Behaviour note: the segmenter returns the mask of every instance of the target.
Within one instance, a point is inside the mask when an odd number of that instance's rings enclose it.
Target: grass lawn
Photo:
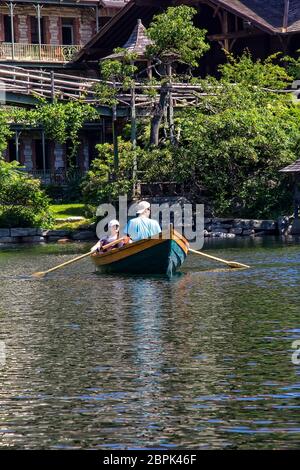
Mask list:
[[[69,217],[80,216],[85,217],[85,211],[84,209],[85,205],[83,204],[59,204],[57,205],[51,205],[50,208],[52,214],[55,219],[65,219]]]
[[[85,204],[58,204],[56,205],[51,205],[50,208],[53,217],[56,219],[54,227],[56,229],[73,230],[77,230],[87,226],[93,221],[85,217]],[[65,219],[72,217],[79,217],[77,216],[84,217],[84,219],[79,221],[71,222],[65,222],[62,220],[60,223],[59,219]]]

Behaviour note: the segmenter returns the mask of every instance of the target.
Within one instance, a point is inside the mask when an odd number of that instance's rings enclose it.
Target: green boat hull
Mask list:
[[[183,249],[179,246],[175,240],[170,239],[132,255],[105,265],[97,266],[97,271],[101,273],[106,273],[111,274],[115,273],[130,274],[155,274],[164,275],[171,277],[182,264],[186,258],[186,254]]]

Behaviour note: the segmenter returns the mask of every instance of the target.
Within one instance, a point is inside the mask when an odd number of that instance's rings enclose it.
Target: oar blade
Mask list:
[[[236,262],[230,262],[232,261],[228,262],[228,265],[233,269],[241,269],[250,268],[250,266]]]
[[[33,277],[40,278],[45,276],[46,274],[46,272],[36,272],[32,274]]]

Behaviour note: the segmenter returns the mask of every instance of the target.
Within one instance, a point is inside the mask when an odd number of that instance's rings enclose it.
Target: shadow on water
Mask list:
[[[211,254],[250,264],[250,270],[233,270],[189,255],[181,273],[170,281],[160,276],[112,276],[96,275],[88,259],[41,279],[31,278],[31,273],[48,269],[88,250],[90,245],[82,245],[5,248],[0,250],[0,345],[5,343],[6,363],[0,363],[0,448],[67,449],[73,448],[98,449],[153,448],[157,449],[272,448],[298,448],[300,434],[300,366],[292,363],[292,341],[300,339],[299,312],[300,251],[298,240],[267,239],[247,240],[210,241],[205,247]]]

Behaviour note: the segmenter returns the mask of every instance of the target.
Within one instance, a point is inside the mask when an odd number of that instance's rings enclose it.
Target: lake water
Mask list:
[[[32,272],[48,269],[88,250],[89,246],[83,244],[6,247],[0,248],[0,448],[31,449],[256,449],[292,449],[300,447],[300,366],[292,363],[293,341],[300,339],[300,240],[267,239],[215,241],[206,246],[209,253],[251,265],[249,270],[230,270],[192,255],[188,257],[181,274],[170,281],[159,277],[102,276],[94,274],[92,262],[84,260],[43,279],[30,278]]]

